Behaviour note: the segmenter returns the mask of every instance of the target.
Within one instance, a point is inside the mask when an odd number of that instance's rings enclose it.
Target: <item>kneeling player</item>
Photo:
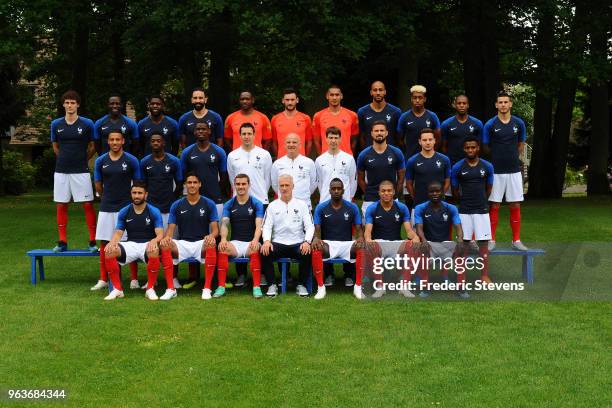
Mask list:
[[[201,298],[205,300],[211,299],[211,286],[216,264],[216,239],[219,235],[218,218],[217,210],[214,202],[200,194],[201,181],[195,173],[188,173],[185,178],[185,184],[187,191],[187,196],[175,201],[171,206],[166,234],[161,243],[164,271],[172,262],[176,265],[187,259],[192,258],[206,265],[205,272],[205,282]],[[173,239],[174,233],[178,225],[178,239]]]
[[[456,245],[454,241],[449,240],[449,232],[453,226],[459,239],[463,239],[463,232],[461,226],[461,221],[457,208],[441,200],[444,195],[442,184],[437,181],[433,181],[428,184],[427,191],[429,200],[416,206],[414,213],[414,220],[417,233],[422,243],[421,247],[425,256],[435,264],[445,265],[448,259],[454,259]],[[421,288],[428,280],[429,262],[427,261],[421,270]],[[457,283],[464,282],[465,278],[463,273],[457,275]],[[420,297],[425,298],[429,296],[429,291],[423,289],[420,293]],[[444,281],[448,281],[447,271],[443,270]],[[468,293],[461,289],[460,296],[465,297]],[[460,253],[464,252],[460,248]]]
[[[356,283],[354,287],[354,295],[361,299],[361,286],[363,251],[365,243],[363,237],[361,217],[358,207],[354,204],[343,199],[344,187],[342,180],[338,178],[333,178],[329,185],[330,200],[321,203],[316,207],[314,215],[315,234],[312,245],[312,262],[313,272],[317,281],[318,287],[315,299],[323,299],[326,294],[326,288],[323,281],[323,260],[334,259],[343,259],[350,262],[357,262],[356,269]],[[353,241],[353,227],[355,231],[355,241]]]
[[[398,254],[408,254],[411,250],[413,245],[420,242],[410,223],[410,213],[407,207],[402,202],[394,201],[395,191],[394,183],[386,179],[379,184],[379,194],[380,200],[369,206],[365,214],[366,222],[364,236],[366,242],[366,246],[369,253],[374,253],[381,257],[392,257]],[[381,289],[376,289],[372,297],[377,299],[387,293],[384,287]],[[406,297],[414,297],[414,295],[407,289],[399,291]],[[403,226],[408,240],[404,241],[401,236],[401,230]],[[383,248],[380,244],[386,242]],[[405,272],[405,278],[409,278]],[[379,280],[382,282],[382,274]]]
[[[253,281],[253,296],[260,299],[263,295],[260,287],[261,273],[260,242],[264,212],[263,203],[254,197],[249,195],[250,180],[248,175],[240,173],[234,177],[234,189],[236,196],[226,202],[223,208],[221,226],[221,238],[218,255],[218,286],[213,296],[220,297],[224,295],[228,265],[228,257],[249,257]],[[227,240],[229,232],[231,225],[232,241]]]
[[[105,266],[114,288],[104,300],[111,300],[124,297],[120,276],[119,264],[123,265],[140,260],[147,263],[148,282],[145,297],[150,300],[159,300],[154,289],[160,264],[158,244],[163,237],[163,225],[160,211],[155,207],[146,203],[147,191],[145,182],[134,181],[131,190],[131,199],[132,203],[124,207],[118,212],[116,228],[110,241],[105,248]],[[125,231],[128,241],[120,242]],[[170,281],[173,274],[170,270]]]

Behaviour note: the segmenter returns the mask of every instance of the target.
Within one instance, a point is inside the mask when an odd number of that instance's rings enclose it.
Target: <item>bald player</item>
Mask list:
[[[361,138],[361,146],[363,148],[372,144],[371,129],[374,123],[380,121],[385,121],[389,130],[388,143],[397,146],[396,137],[397,125],[401,112],[400,108],[391,104],[386,101],[386,88],[383,82],[377,80],[372,83],[370,89],[370,95],[372,98],[372,102],[363,106],[358,109],[357,113]]]

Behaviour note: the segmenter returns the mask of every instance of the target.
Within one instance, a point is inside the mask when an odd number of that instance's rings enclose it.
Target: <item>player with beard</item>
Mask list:
[[[273,150],[273,155],[278,158],[283,157],[287,152],[285,146],[285,139],[289,134],[294,133],[298,135],[300,139],[300,154],[308,157],[312,149],[312,129],[311,120],[309,116],[297,110],[297,105],[299,102],[299,98],[295,89],[284,89],[283,94],[282,103],[284,107],[283,111],[273,116],[271,120]]]
[[[148,107],[149,115],[140,121],[138,123],[141,150],[146,155],[150,154],[150,138],[152,134],[160,134],[164,137],[166,149],[176,155],[178,151],[179,133],[177,122],[172,118],[164,114],[164,100],[160,95],[156,95],[149,98]]]
[[[206,105],[208,98],[203,88],[198,87],[193,89],[191,99],[193,110],[185,113],[179,118],[178,125],[181,143],[181,147],[184,148],[193,144],[196,142],[195,129],[197,123],[207,123],[211,131],[211,141],[215,143],[222,148],[223,146],[223,120],[219,114],[207,108]]]
[[[254,129],[254,145],[270,152],[272,145],[272,134],[270,121],[265,114],[254,109],[255,98],[250,91],[242,91],[239,96],[240,110],[234,112],[227,117],[225,123],[224,139],[225,143],[225,150],[230,152],[240,147],[241,143],[241,126],[246,123],[250,123]]]
[[[372,98],[372,102],[359,108],[357,112],[361,137],[361,145],[363,148],[372,144],[371,133],[371,129],[374,123],[378,121],[385,121],[389,130],[388,143],[397,146],[396,135],[398,121],[401,114],[401,109],[391,104],[386,101],[386,87],[382,81],[374,81],[371,85],[370,90],[370,94]]]
[[[97,120],[94,125],[94,138],[96,142],[96,149],[99,155],[108,152],[109,148],[108,141],[108,135],[113,131],[119,131],[124,135],[126,142],[124,149],[137,156],[139,144],[138,141],[139,136],[138,127],[135,121],[127,116],[122,114],[122,101],[120,96],[116,95],[111,95],[108,100],[108,114]]]

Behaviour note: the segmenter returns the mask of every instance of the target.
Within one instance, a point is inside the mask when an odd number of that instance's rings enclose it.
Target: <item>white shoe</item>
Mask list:
[[[114,300],[117,298],[123,298],[124,296],[124,292],[120,290],[116,289],[114,289],[109,293],[110,294],[103,299],[106,300]]]
[[[296,289],[296,293],[298,296],[305,297],[309,296],[309,294],[305,286],[301,285],[297,285]]]
[[[98,280],[96,284],[92,287],[90,289],[91,291],[95,291],[100,290],[109,286],[107,282],[102,280]]]
[[[519,240],[517,241],[513,241],[512,246],[513,249],[520,251],[528,251],[528,248]]]
[[[370,296],[373,298],[381,298],[382,296],[386,294],[386,290],[375,290],[375,292]]]
[[[319,286],[317,292],[315,295],[314,299],[319,300],[325,298],[326,294],[326,287],[324,286]]]
[[[408,298],[414,298],[415,296],[410,290],[406,289],[398,291],[405,297]]]
[[[145,293],[145,297],[150,300],[154,301],[159,299],[154,289],[152,287],[151,289],[147,289]]]
[[[175,289],[177,289],[182,288],[182,287],[178,279],[177,278],[173,278],[173,285]]]
[[[140,288],[140,289],[145,290],[146,290],[148,286],[148,282],[146,280],[145,282]],[[158,283],[156,281],[154,284],[154,287],[157,287]]]
[[[177,291],[174,289],[166,289],[165,293],[158,299],[163,300],[169,300],[177,297]]]
[[[278,288],[276,284],[273,284],[269,286],[267,292],[266,291],[266,296],[271,297],[276,297],[278,293]]]
[[[130,289],[140,289],[140,285],[138,281],[139,280],[131,280],[130,283]]]
[[[203,289],[201,298],[204,300],[210,300],[212,297],[211,293],[211,289]]]
[[[365,296],[362,291],[361,285],[357,285],[355,284],[353,288],[353,293],[356,298],[362,300],[360,299],[365,299]]]
[[[493,251],[495,249],[496,245],[496,241],[494,240],[490,240],[488,243],[488,251]]]

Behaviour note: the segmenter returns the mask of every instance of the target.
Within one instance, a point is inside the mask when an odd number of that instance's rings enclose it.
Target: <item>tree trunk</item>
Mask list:
[[[406,46],[401,48],[400,62],[399,64],[398,71],[397,102],[402,111],[407,111],[411,105],[410,87],[416,84],[418,76],[418,60],[414,57],[420,54],[413,49],[411,49],[409,44],[415,42],[410,39],[406,39]]]
[[[539,21],[537,30],[536,45],[537,51],[536,60],[537,68],[535,81],[536,97],[535,101],[533,151],[532,158],[529,169],[529,187],[528,191],[529,197],[548,198],[554,196],[551,180],[552,173],[550,165],[550,154],[552,122],[552,113],[553,103],[550,91],[550,81],[554,76],[552,69],[554,65],[553,49],[554,43],[554,11],[545,1],[537,11]]]
[[[211,61],[209,87],[209,102],[212,107],[216,111],[224,118],[232,111],[232,91],[230,85],[230,71],[231,53],[234,46],[235,37],[232,28],[232,19],[230,11],[227,7],[219,16],[214,32],[214,40],[212,41],[211,56]]]
[[[87,79],[88,67],[89,29],[89,25],[85,24],[79,24],[76,30],[73,43],[72,56],[72,73],[71,88],[77,91],[81,98],[81,102],[79,112],[85,114],[88,112],[87,107]]]

